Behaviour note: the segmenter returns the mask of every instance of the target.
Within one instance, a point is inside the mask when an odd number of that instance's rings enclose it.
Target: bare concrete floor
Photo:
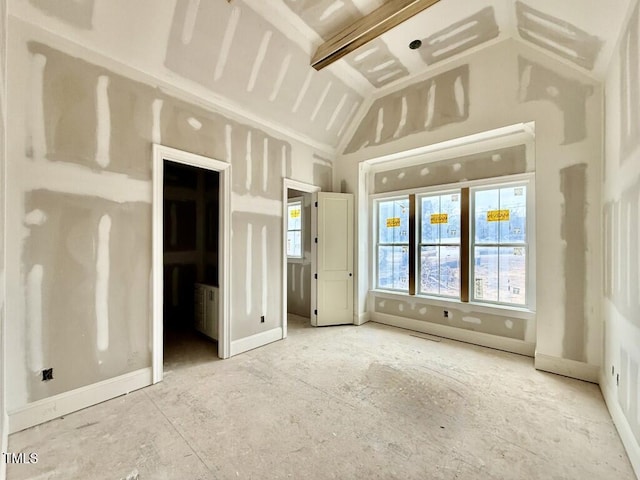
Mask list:
[[[38,464],[9,466],[8,479],[121,479],[137,471],[140,480],[317,478],[322,479],[631,479],[635,478],[597,386],[534,370],[529,358],[446,340],[418,338],[411,332],[370,323],[360,327],[313,328],[292,317],[288,339],[225,361],[217,360],[211,344],[201,340],[191,344],[185,338],[183,355],[170,352],[165,382],[11,436],[10,452],[38,452]]]

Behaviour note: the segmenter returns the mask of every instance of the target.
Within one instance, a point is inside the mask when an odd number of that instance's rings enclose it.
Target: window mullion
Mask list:
[[[470,252],[470,201],[470,193],[469,188],[461,188],[461,195],[460,230],[460,298],[461,302],[469,302]]]
[[[409,295],[415,295],[416,291],[416,197],[414,193],[409,196]]]

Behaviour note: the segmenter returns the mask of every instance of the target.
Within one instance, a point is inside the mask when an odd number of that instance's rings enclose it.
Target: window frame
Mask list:
[[[409,252],[409,258],[411,258],[411,241],[412,233],[409,229],[407,243],[379,243],[379,236],[380,232],[379,225],[379,203],[406,199],[410,201],[410,194],[403,194],[401,195],[388,195],[374,202],[374,207],[373,209],[375,218],[373,236],[374,256],[374,262],[373,266],[374,276],[374,281],[375,289],[383,291],[409,294],[411,287],[411,268],[409,268],[409,277],[407,283],[407,289],[389,288],[379,286],[379,276],[378,272],[379,260],[379,252],[381,246],[406,246]],[[412,221],[409,213],[409,223],[408,228]]]
[[[304,198],[305,197],[301,196],[296,197],[288,198],[287,205],[287,231],[286,229],[287,237],[285,240],[285,246],[288,241],[288,236],[289,232],[296,231],[300,231],[300,239],[301,251],[300,256],[289,255],[288,250],[287,251],[287,261],[290,263],[302,263],[304,259],[304,212]],[[300,229],[289,229],[289,206],[293,204],[300,204]]]
[[[469,236],[469,256],[470,260],[469,269],[469,303],[489,305],[511,309],[523,308],[530,309],[530,287],[531,283],[530,266],[530,232],[536,232],[532,228],[530,221],[530,217],[532,214],[532,189],[531,180],[526,180],[503,182],[498,182],[470,187]],[[526,202],[525,206],[526,214],[526,218],[525,239],[524,243],[499,243],[477,243],[475,237],[476,230],[475,213],[475,193],[479,191],[483,191],[499,189],[522,186],[526,187]],[[476,264],[475,259],[475,248],[477,245],[492,248],[503,248],[525,247],[525,300],[524,304],[520,304],[482,299],[477,299],[475,295],[475,286],[474,284]],[[500,274],[499,261],[498,255],[498,279]]]
[[[380,293],[403,295],[430,300],[440,304],[459,304],[472,305],[480,309],[493,309],[511,311],[515,314],[535,313],[536,286],[535,221],[535,173],[531,172],[505,176],[408,189],[369,195],[370,210],[371,212],[370,233],[373,249],[371,257],[370,280],[371,290]],[[418,199],[424,196],[446,194],[457,190],[461,192],[468,188],[467,209],[468,225],[466,239],[462,238],[462,227],[464,210],[461,210],[461,237],[460,241],[461,283],[461,298],[456,297],[419,293],[420,272],[419,265],[416,265],[414,276],[415,288],[414,294],[404,290],[384,288],[378,286],[378,202],[414,195],[416,214],[414,219],[413,238],[413,248],[410,252],[410,263],[413,251],[413,260],[419,264],[421,232],[421,211]],[[524,305],[488,301],[475,299],[473,289],[474,269],[475,221],[473,221],[474,207],[471,203],[473,199],[473,190],[499,188],[518,184],[526,185],[526,229],[527,245],[526,268],[526,299]],[[466,272],[466,292],[463,285],[463,256],[466,247],[468,266]]]
[[[451,189],[420,193],[415,195],[416,201],[416,254],[416,262],[417,266],[416,277],[416,296],[425,297],[432,297],[455,300],[461,300],[462,290],[462,285],[460,285],[459,291],[457,296],[447,295],[440,293],[436,294],[422,292],[421,287],[422,268],[421,253],[422,246],[451,247],[458,247],[458,260],[461,271],[462,269],[462,250],[464,243],[462,236],[462,229],[461,229],[458,243],[422,243],[422,231],[423,227],[422,216],[422,199],[430,197],[442,197],[448,195],[459,194],[459,212],[460,222],[462,225],[462,188]]]

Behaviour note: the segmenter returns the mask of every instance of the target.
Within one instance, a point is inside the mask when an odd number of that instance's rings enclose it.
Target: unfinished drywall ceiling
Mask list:
[[[153,52],[136,65],[137,69],[170,75],[186,90],[197,90],[210,100],[238,113],[245,113],[278,129],[317,142],[327,150],[345,143],[345,135],[364,100],[379,90],[387,92],[403,87],[417,77],[434,76],[443,66],[461,56],[509,38],[531,45],[598,78],[603,77],[604,68],[609,62],[629,0],[606,4],[592,0],[569,0],[562,2],[547,0],[476,0],[467,8],[461,9],[458,0],[443,0],[318,73],[309,66],[310,58],[317,47],[340,30],[379,7],[384,0],[281,0],[270,2],[251,0],[221,1],[177,0],[160,4],[151,0],[141,0],[131,12],[129,2],[97,0],[47,2],[40,0],[12,1],[12,9],[18,17],[32,18],[53,31],[62,28],[70,32],[70,39],[124,63],[144,52]],[[152,28],[143,36],[138,34],[136,17]],[[410,51],[409,42],[422,39],[422,47]],[[112,85],[103,84],[102,89],[113,89]],[[138,16],[143,10],[154,12]]]
[[[607,3],[594,0],[570,0],[559,2],[552,0],[474,0],[461,9],[459,0],[442,0],[368,44],[361,47],[337,62],[337,69],[354,69],[376,88],[398,83],[407,78],[425,74],[438,63],[507,38],[513,38],[535,46],[551,55],[569,62],[601,79],[612,56],[629,0]],[[271,3],[271,15],[286,15],[291,25],[315,47],[319,45],[381,5],[382,0],[284,0]],[[422,46],[414,51],[407,48],[412,40],[422,40]],[[280,6],[281,2],[287,7],[283,10]]]
[[[308,52],[240,0],[234,2],[181,0],[159,3],[148,0],[141,0],[132,11],[130,2],[95,0],[49,2],[37,0],[13,2],[12,8],[15,15],[24,18],[40,18],[38,22],[54,31],[67,31],[71,39],[123,64],[146,51],[147,57],[133,67],[140,71],[172,76],[186,91],[201,91],[200,95],[238,114],[244,113],[278,130],[293,134],[302,140],[310,139],[328,151],[335,146],[344,133],[346,126],[364,98],[360,92],[330,71],[317,72],[309,66]],[[141,22],[151,27],[142,36],[138,27]]]
[[[238,100],[252,98],[257,104],[262,103],[267,111],[271,109],[278,111],[282,123],[295,124],[298,130],[305,130],[307,134],[329,144],[335,143],[341,126],[352,105],[361,101],[361,97],[352,89],[328,72],[315,72],[306,65],[306,54],[251,10],[238,4],[229,5],[224,2],[204,2],[178,1],[176,7],[165,64],[173,72],[229,96],[235,95]]]

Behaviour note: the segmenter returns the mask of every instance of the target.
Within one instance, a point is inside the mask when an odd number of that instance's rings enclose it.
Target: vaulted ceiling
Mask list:
[[[571,64],[598,79],[602,78],[612,55],[630,0],[614,0],[605,2],[596,0],[441,0],[434,5],[418,14],[337,62],[333,69],[345,75],[356,75],[365,82],[359,84],[359,92],[370,93],[379,88],[393,85],[410,77],[419,75],[473,49],[479,49],[508,38],[513,38],[541,49],[560,60]],[[260,7],[261,13],[269,20],[276,18],[289,23],[299,34],[299,43],[313,49],[346,27],[390,0],[379,0],[278,0],[271,2],[256,0],[245,0],[253,8],[259,3],[268,4]],[[414,40],[422,40],[422,46],[414,51],[407,46]]]
[[[348,141],[349,130],[345,125],[363,118],[355,112],[366,107],[370,102],[421,79],[464,56],[508,39],[522,43],[582,72],[596,81],[604,79],[630,6],[630,0],[493,0],[440,0],[433,5],[333,63],[320,72],[338,78],[363,98],[360,102],[350,95],[347,100],[330,102],[324,97],[315,97],[316,109],[325,110],[329,119],[328,130],[334,129],[338,117],[342,126],[332,137],[320,139],[334,146]],[[276,0],[268,2],[261,0],[243,0],[247,5],[276,27],[306,52],[310,61],[319,47],[340,32],[387,3],[402,3],[394,0]],[[420,48],[410,49],[409,44],[416,39],[421,41]]]
[[[59,0],[12,0],[11,14],[67,37],[74,42],[126,64],[133,62],[137,69],[180,85],[216,107],[249,118],[327,152],[334,152],[349,141],[354,125],[373,101],[444,70],[464,56],[508,39],[524,44],[580,71],[598,82],[603,80],[630,7],[630,0],[442,0],[318,72],[309,65],[317,48],[342,30],[380,8],[403,0],[177,0],[162,2],[155,0]],[[414,39],[423,42],[420,48],[410,50],[409,45]],[[144,22],[151,31],[140,30]]]

